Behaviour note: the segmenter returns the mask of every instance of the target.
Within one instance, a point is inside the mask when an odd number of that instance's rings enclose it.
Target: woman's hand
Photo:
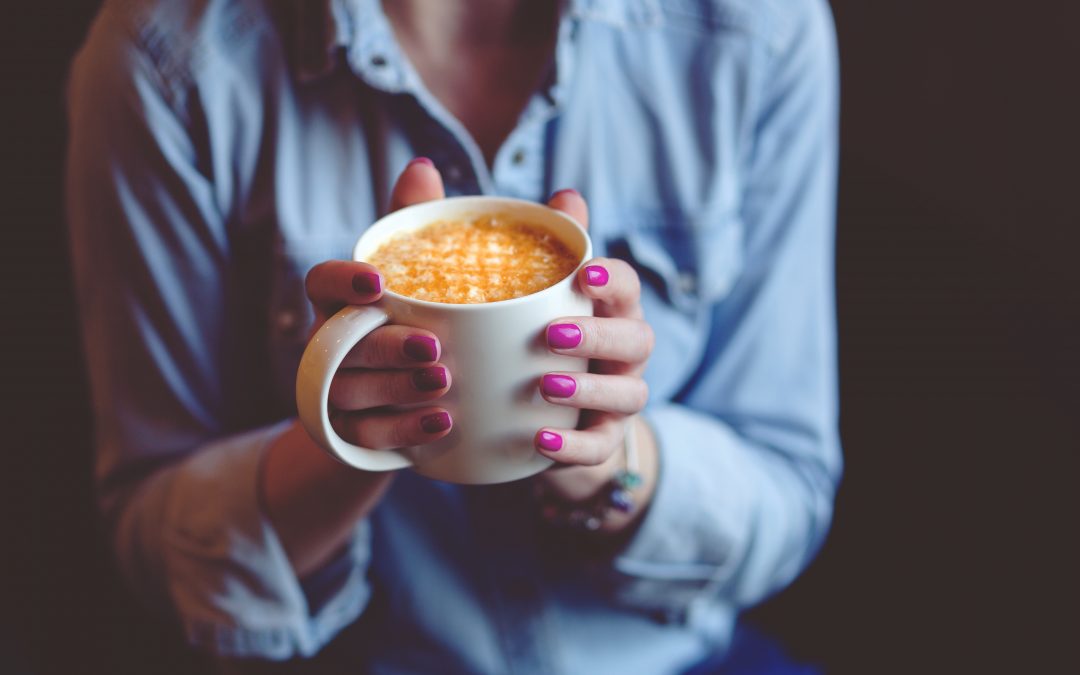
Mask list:
[[[452,427],[451,414],[435,404],[451,387],[451,373],[439,360],[441,349],[438,337],[430,331],[401,325],[386,325],[372,331],[352,349],[333,378],[329,393],[331,423],[338,434],[348,442],[372,449],[383,449],[429,443],[446,435]],[[371,304],[381,297],[384,284],[377,270],[367,263],[335,260],[316,265],[306,277],[306,290],[317,314],[312,333],[343,306]],[[391,211],[444,196],[441,178],[428,159],[416,159],[406,167],[395,186],[391,200]],[[426,402],[433,404],[402,411],[390,411],[385,407]]]
[[[439,360],[441,346],[437,336],[425,330],[397,325],[381,327],[371,332],[347,356],[332,381],[330,392],[331,420],[336,432],[348,441],[374,450],[427,443],[448,434],[453,422],[448,412],[437,404],[451,385],[451,374]],[[393,472],[367,472],[345,466],[321,450],[298,422],[269,447],[263,462],[259,487],[261,504],[282,541],[296,573],[302,576],[320,567],[340,551],[354,531],[356,522],[366,516],[377,504],[392,480]],[[383,284],[377,270],[368,264],[346,261],[329,261],[313,268],[306,279],[307,292],[317,314],[313,332],[343,306],[369,304],[381,298]],[[428,160],[413,160],[399,178],[392,195],[391,210],[444,196],[441,177]],[[391,412],[383,407],[407,403],[430,403],[404,412]]]
[[[578,289],[593,300],[595,317],[563,317],[548,324],[547,345],[554,353],[590,358],[588,373],[549,373],[541,378],[540,391],[548,402],[582,409],[581,418],[577,429],[543,428],[535,436],[536,449],[559,464],[538,478],[565,501],[581,501],[593,496],[619,470],[624,468],[623,449],[627,432],[637,435],[643,485],[636,491],[637,509],[633,515],[612,514],[604,523],[604,531],[621,531],[645,509],[655,484],[657,462],[655,442],[646,424],[634,416],[645,407],[649,388],[641,377],[654,344],[654,332],[644,320],[640,300],[640,280],[631,266],[622,260],[599,258],[588,261],[578,275]],[[575,191],[562,191],[552,196],[548,206],[564,211],[586,226],[588,222],[587,205]]]

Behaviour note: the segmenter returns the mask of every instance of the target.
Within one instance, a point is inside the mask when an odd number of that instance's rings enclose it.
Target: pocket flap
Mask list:
[[[642,218],[630,221],[624,247],[631,261],[648,281],[655,283],[668,300],[681,310],[691,312],[720,300],[728,294],[743,269],[743,225],[737,217],[698,220],[681,217],[668,217],[663,220]],[[610,247],[612,251],[618,251],[618,243]]]

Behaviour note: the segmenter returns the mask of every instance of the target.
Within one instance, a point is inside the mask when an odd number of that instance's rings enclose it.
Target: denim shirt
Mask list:
[[[787,585],[805,566],[826,535],[841,464],[837,427],[833,262],[838,87],[833,27],[825,0],[573,0],[561,12],[554,63],[490,166],[461,124],[430,93],[406,59],[377,0],[120,0],[106,2],[73,66],[70,88],[69,221],[96,423],[98,489],[120,568],[141,597],[176,616],[192,644],[224,656],[333,658],[381,673],[672,673],[725,646],[739,611]],[[386,211],[392,182],[412,156],[432,157],[452,194],[496,194],[541,201],[558,188],[574,187],[588,199],[596,252],[627,259],[642,277],[644,313],[658,337],[645,377],[652,392],[645,416],[659,440],[660,472],[654,499],[633,537],[607,556],[560,540],[538,524],[526,481],[491,487],[450,486],[403,471],[339,558],[307,579],[297,579],[256,495],[260,459],[294,414],[294,377],[313,316],[302,283],[309,268],[325,259],[346,258],[361,231]]]

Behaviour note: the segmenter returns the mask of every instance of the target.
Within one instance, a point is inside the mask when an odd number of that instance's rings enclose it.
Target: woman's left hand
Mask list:
[[[619,259],[599,258],[588,261],[578,273],[578,289],[594,301],[594,317],[563,317],[548,324],[547,345],[554,353],[589,358],[588,373],[548,373],[541,378],[540,391],[548,402],[582,409],[577,429],[542,428],[534,439],[537,450],[559,464],[539,477],[548,489],[569,502],[585,500],[597,493],[624,465],[625,433],[637,434],[643,485],[636,491],[637,507],[629,517],[609,517],[602,529],[615,532],[636,519],[632,516],[643,511],[654,486],[657,462],[655,443],[646,424],[636,417],[630,426],[627,421],[645,407],[649,392],[642,375],[654,344],[654,333],[642,314],[639,277],[630,265]],[[553,195],[548,206],[566,212],[587,227],[588,215],[585,200],[573,190],[564,190]]]

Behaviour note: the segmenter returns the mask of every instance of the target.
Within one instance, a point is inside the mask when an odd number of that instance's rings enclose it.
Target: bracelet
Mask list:
[[[534,483],[534,493],[540,504],[540,514],[543,520],[550,525],[567,530],[594,532],[601,528],[610,512],[631,513],[636,506],[632,491],[642,485],[636,436],[633,427],[633,417],[627,421],[624,440],[625,468],[619,471],[601,487],[599,491],[587,500],[575,502],[568,502],[551,493],[550,489],[540,482]]]

